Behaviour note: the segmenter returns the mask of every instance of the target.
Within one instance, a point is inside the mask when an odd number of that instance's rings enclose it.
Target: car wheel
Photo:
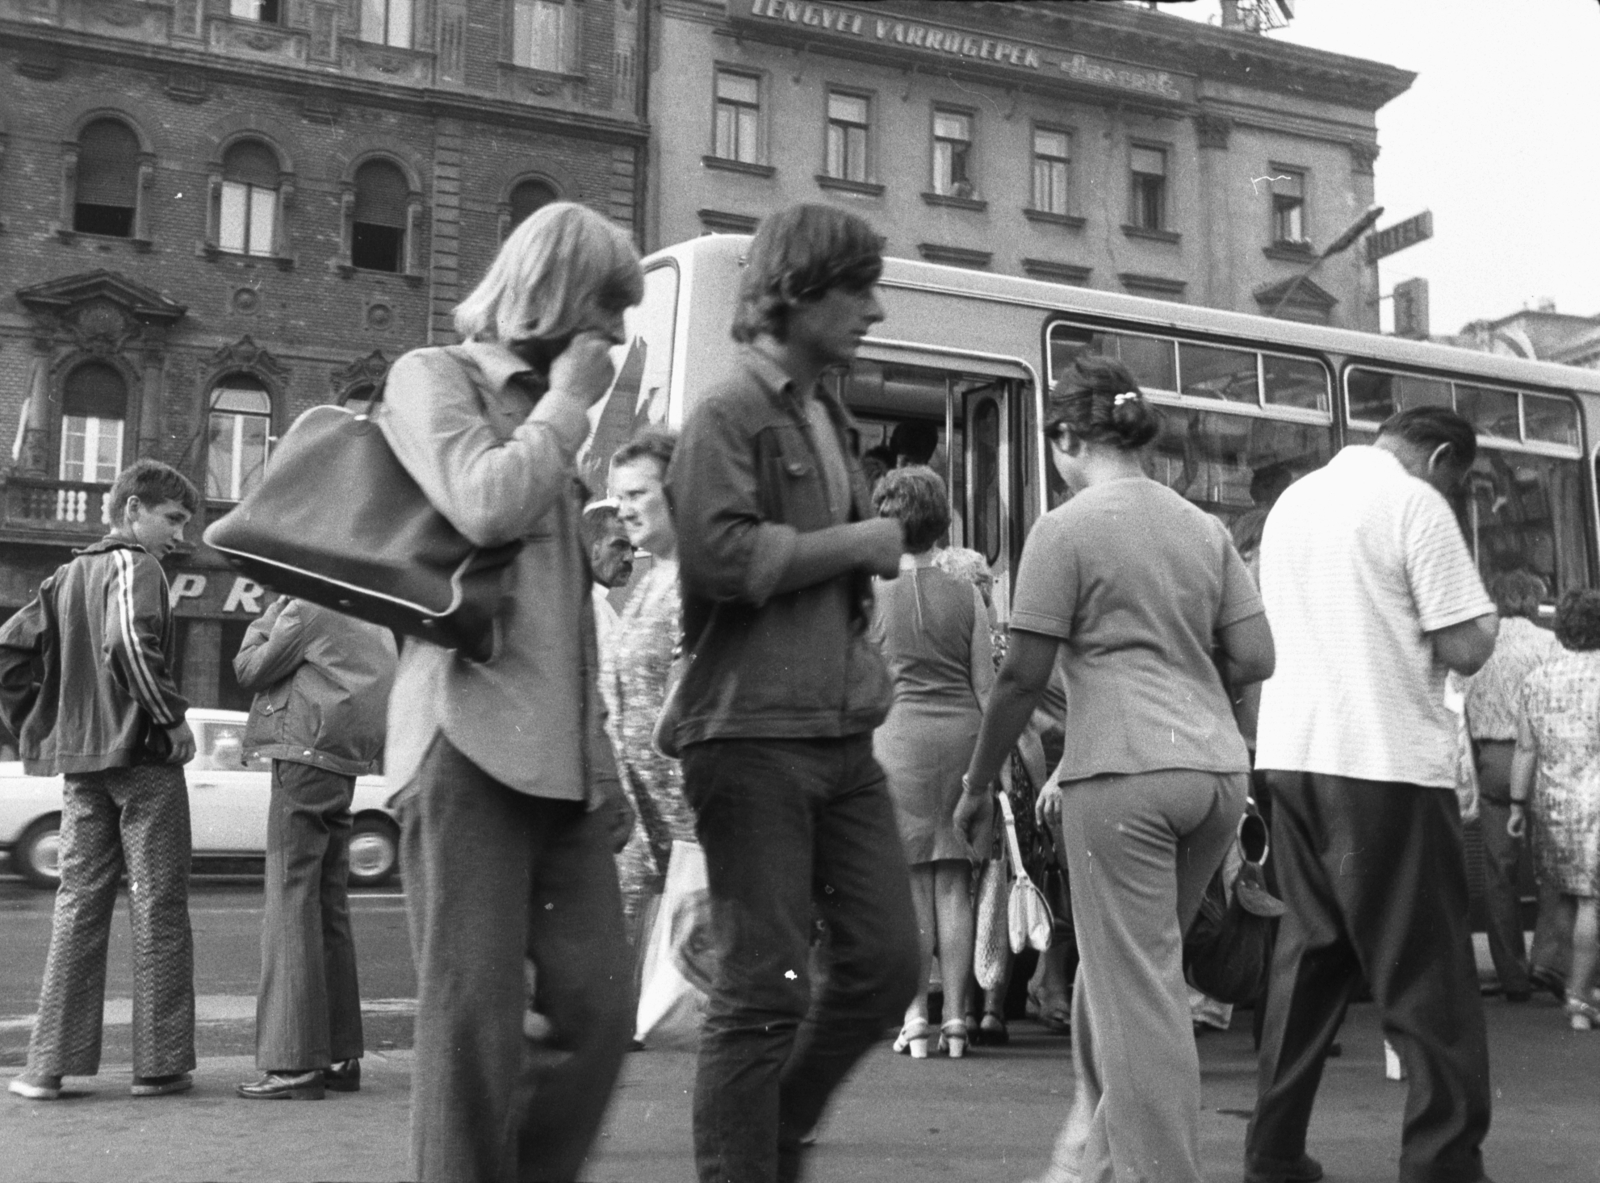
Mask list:
[[[44,889],[56,889],[60,883],[60,815],[49,815],[36,821],[23,833],[13,850],[13,861],[15,868],[29,884]]]
[[[397,827],[391,820],[381,816],[368,815],[355,818],[348,845],[349,857],[348,883],[352,886],[378,886],[390,880],[397,871],[399,862],[399,839]]]

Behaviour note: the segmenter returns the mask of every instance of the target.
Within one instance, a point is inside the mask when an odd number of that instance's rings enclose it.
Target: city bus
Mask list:
[[[1298,477],[1320,466],[1344,443],[1370,441],[1382,421],[1396,411],[1425,403],[1452,406],[1476,426],[1481,448],[1457,510],[1483,575],[1522,568],[1541,575],[1553,601],[1569,589],[1595,586],[1600,517],[1594,463],[1600,443],[1600,372],[1481,353],[1469,350],[890,257],[880,284],[885,318],[868,337],[850,371],[829,377],[860,425],[859,451],[881,444],[901,421],[916,420],[936,428],[940,442],[932,461],[949,486],[952,543],[982,552],[994,577],[996,610],[1004,620],[1023,540],[1034,521],[1065,496],[1039,429],[1050,386],[1077,353],[1090,351],[1120,358],[1163,412],[1166,426],[1150,452],[1151,474],[1237,531]],[[630,313],[613,392],[599,410],[589,455],[599,462],[642,422],[680,425],[697,395],[728,372],[738,349],[729,334],[747,236],[709,235],[655,252],[645,262],[645,299]]]
[[[913,419],[937,428],[939,445],[931,461],[948,482],[952,523],[949,542],[982,552],[993,576],[995,609],[1004,621],[1024,538],[1035,520],[1066,496],[1039,429],[1055,377],[1083,350],[1120,358],[1164,415],[1164,429],[1150,450],[1151,474],[1228,525],[1238,536],[1296,478],[1321,466],[1345,443],[1371,441],[1384,418],[1424,403],[1452,406],[1476,426],[1481,447],[1456,509],[1483,577],[1522,568],[1540,575],[1548,590],[1546,621],[1561,593],[1596,585],[1600,514],[1595,469],[1600,460],[1600,372],[1493,355],[1451,347],[894,258],[889,258],[880,285],[885,318],[867,338],[850,370],[830,377],[860,426],[858,453],[885,441],[898,423]],[[710,235],[658,251],[645,260],[644,301],[628,314],[628,343],[618,349],[618,377],[591,438],[591,480],[604,481],[604,458],[643,422],[680,426],[697,395],[728,372],[738,349],[729,334],[747,236]],[[1475,824],[1466,831],[1474,924],[1483,928],[1481,837]],[[1526,858],[1520,894],[1530,909],[1536,893]]]

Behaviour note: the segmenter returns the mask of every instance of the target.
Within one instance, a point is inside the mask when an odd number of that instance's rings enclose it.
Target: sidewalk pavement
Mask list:
[[[192,1094],[137,1100],[127,1094],[128,1067],[108,1065],[96,1079],[69,1078],[75,1098],[48,1104],[0,1096],[0,1182],[67,1179],[91,1183],[142,1180],[398,1180],[406,1173],[411,1051],[369,1053],[361,1092],[310,1104],[249,1102],[233,1097],[232,1085],[255,1074],[250,1056],[202,1059]],[[871,1054],[842,1091],[813,1156],[808,1183],[926,1183],[930,1181],[1018,1183],[1041,1172],[1071,1093],[1068,1042],[1024,1021],[1014,1025],[1011,1047],[975,1050],[964,1061],[911,1061],[883,1047]],[[1496,1095],[1495,1123],[1485,1153],[1496,1183],[1594,1183],[1600,1173],[1600,1033],[1571,1033],[1549,998],[1519,1007],[1487,998]],[[1329,1061],[1311,1131],[1310,1150],[1324,1161],[1330,1183],[1365,1183],[1395,1178],[1405,1085],[1385,1080],[1382,1038],[1373,1006],[1353,1007],[1342,1035],[1343,1057]],[[597,1183],[694,1183],[689,1122],[694,1057],[689,1053],[650,1051],[629,1055],[605,1128],[583,1178]],[[1254,1099],[1255,1063],[1246,1015],[1239,1015],[1232,1032],[1200,1035],[1204,1088],[1201,1133],[1207,1183],[1238,1183],[1245,1123]]]

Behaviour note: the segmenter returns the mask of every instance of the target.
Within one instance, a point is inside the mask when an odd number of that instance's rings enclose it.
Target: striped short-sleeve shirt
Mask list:
[[[1446,668],[1436,660],[1427,634],[1493,612],[1454,515],[1440,492],[1406,472],[1394,455],[1378,447],[1349,445],[1322,469],[1299,480],[1283,494],[1267,519],[1260,549],[1262,595],[1277,650],[1276,672],[1263,686],[1257,742],[1257,768],[1329,774],[1374,781],[1450,787],[1456,780],[1456,717],[1444,704]]]

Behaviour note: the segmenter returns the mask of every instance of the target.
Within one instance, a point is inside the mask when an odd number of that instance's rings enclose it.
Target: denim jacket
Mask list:
[[[666,480],[678,534],[685,652],[694,653],[681,689],[680,744],[725,738],[836,738],[870,732],[886,716],[891,683],[883,660],[866,635],[871,615],[871,579],[859,572],[779,595],[773,591],[794,552],[798,534],[833,525],[820,458],[805,411],[784,371],[752,349],[741,353],[740,373],[708,391],[687,420]],[[872,517],[869,492],[851,445],[855,429],[846,409],[821,386],[816,392],[834,425],[851,479],[850,522]]]

